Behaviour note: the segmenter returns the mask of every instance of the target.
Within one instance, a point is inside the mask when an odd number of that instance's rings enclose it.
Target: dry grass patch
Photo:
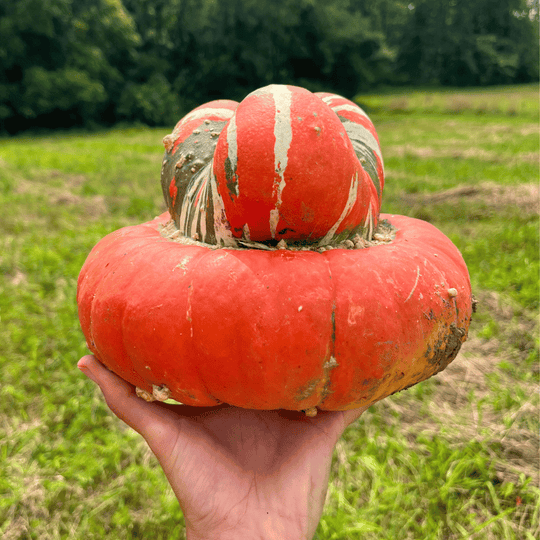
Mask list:
[[[478,291],[479,309],[494,318],[503,329],[499,336],[486,339],[477,336],[475,323],[458,357],[442,372],[432,379],[377,403],[360,420],[365,446],[375,450],[358,452],[358,463],[350,459],[354,439],[340,441],[336,452],[334,488],[330,494],[339,501],[338,493],[352,480],[360,496],[356,507],[350,506],[349,511],[354,512],[366,505],[374,525],[379,501],[383,500],[395,512],[404,505],[414,509],[399,538],[421,539],[426,519],[439,523],[438,538],[453,540],[465,538],[489,540],[537,538],[540,531],[539,402],[538,365],[530,365],[527,358],[535,343],[531,340],[520,350],[511,346],[515,336],[538,335],[538,317],[492,291]],[[353,538],[385,539],[385,526],[370,532],[369,523],[364,535]],[[392,503],[392,496],[383,498],[382,485],[392,486],[401,502]],[[378,452],[385,456],[376,461],[370,456]],[[478,523],[472,526],[465,523],[469,516]]]
[[[394,157],[413,157],[422,159],[433,158],[473,159],[493,163],[515,163],[525,161],[538,161],[540,154],[531,152],[514,154],[510,156],[502,154],[498,151],[491,151],[476,147],[467,146],[462,148],[456,147],[456,143],[448,144],[448,141],[441,141],[439,147],[420,147],[409,145],[399,145],[389,146],[386,150],[385,156],[389,158]]]
[[[428,206],[440,204],[458,205],[465,200],[471,204],[479,203],[495,211],[500,211],[509,206],[519,206],[522,215],[540,215],[540,191],[538,183],[530,183],[508,186],[487,182],[483,182],[475,185],[464,185],[434,193],[406,193],[402,195],[403,202],[410,206]]]
[[[55,171],[51,175],[52,178],[61,178],[62,182],[62,186],[57,186],[46,183],[44,189],[39,181],[19,178],[14,192],[19,195],[28,195],[32,196],[41,195],[46,198],[47,203],[52,206],[70,208],[76,208],[79,213],[87,219],[98,219],[109,212],[104,195],[82,196],[71,191],[77,189],[87,180],[83,175],[63,175]]]

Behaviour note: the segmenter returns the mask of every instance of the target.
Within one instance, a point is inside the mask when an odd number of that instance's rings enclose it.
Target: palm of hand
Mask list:
[[[99,384],[109,406],[114,413],[143,436],[157,457],[181,505],[186,521],[189,538],[228,538],[227,530],[234,539],[242,531],[246,538],[311,538],[318,524],[324,503],[333,449],[344,429],[364,411],[320,412],[314,419],[292,411],[257,411],[225,406],[208,409],[145,402],[136,397],[133,387],[110,372],[92,357],[86,356],[79,363],[79,367]]]
[[[183,508],[187,516],[198,516],[198,528],[205,531],[229,526],[233,528],[246,516],[258,515],[258,524],[264,528],[271,528],[276,519],[289,521],[289,528],[303,532],[301,537],[308,538],[308,530],[314,533],[324,502],[333,448],[337,439],[334,425],[340,414],[327,414],[317,419],[308,419],[301,414],[289,414],[284,411],[253,411],[227,407],[190,418],[178,417],[178,430],[168,458],[160,461],[179,499],[184,501]],[[182,475],[175,475],[175,471],[181,471]],[[311,509],[315,516],[308,515]],[[197,525],[192,518],[192,527]]]

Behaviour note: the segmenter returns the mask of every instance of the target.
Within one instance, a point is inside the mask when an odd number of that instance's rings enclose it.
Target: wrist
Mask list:
[[[233,526],[226,524],[211,531],[203,531],[196,527],[190,527],[186,522],[186,536],[187,540],[293,540],[311,540],[311,536],[304,530],[300,526],[291,524],[287,520],[256,517],[250,520],[248,524],[244,523]]]
[[[271,540],[312,540],[301,534],[294,535],[289,532],[284,533],[273,531],[247,530],[243,528],[237,528],[233,529],[230,529],[205,533],[206,534],[201,535],[189,529],[186,529],[186,539],[189,540]]]
[[[202,536],[197,533],[192,532],[188,529],[186,529],[186,539],[189,540],[269,540],[311,540],[302,535],[299,536],[288,533],[283,535],[276,532],[267,531],[263,532],[258,531],[247,531],[244,529],[231,529],[215,532],[203,534]]]

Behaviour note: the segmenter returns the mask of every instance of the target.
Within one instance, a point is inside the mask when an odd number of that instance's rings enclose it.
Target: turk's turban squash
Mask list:
[[[249,94],[240,104],[226,100],[211,101],[187,114],[164,140],[166,149],[160,178],[169,211],[149,222],[115,231],[96,244],[81,270],[78,285],[79,318],[90,349],[107,367],[137,387],[144,398],[173,399],[189,405],[204,406],[225,403],[252,409],[339,410],[364,406],[434,375],[451,363],[466,337],[473,307],[468,270],[457,248],[441,232],[426,222],[401,216],[379,214],[384,181],[382,156],[375,128],[361,107],[338,95],[311,92],[297,87],[272,85]]]

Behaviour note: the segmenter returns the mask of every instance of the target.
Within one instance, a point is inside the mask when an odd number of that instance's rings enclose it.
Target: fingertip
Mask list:
[[[94,358],[93,355],[86,355],[82,357],[81,357],[77,364],[78,368],[81,369],[86,366],[86,364],[92,360]]]
[[[97,383],[98,381],[95,372],[99,370],[99,363],[96,358],[92,355],[85,355],[78,361],[77,366],[79,370],[92,380]]]
[[[77,366],[81,371],[98,385],[110,410],[121,420],[141,434],[148,440],[154,435],[154,431],[159,431],[159,426],[165,416],[171,414],[170,411],[158,407],[153,403],[149,403],[137,397],[134,386],[124,380],[108,369],[94,355],[86,355],[79,360]]]
[[[105,366],[93,355],[86,355],[80,359],[77,365],[82,372],[99,386],[110,408],[114,410],[116,402],[120,401],[131,394],[135,395],[134,387],[111,371]]]

